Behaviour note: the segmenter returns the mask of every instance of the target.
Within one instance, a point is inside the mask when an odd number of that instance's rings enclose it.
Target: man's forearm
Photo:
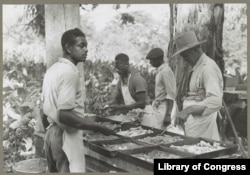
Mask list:
[[[173,100],[169,99],[166,99],[167,103],[167,105],[166,103],[167,107],[166,111],[167,109],[166,114],[171,115],[172,110],[173,106]]]
[[[145,108],[146,103],[144,102],[136,102],[136,103],[129,105],[124,105],[124,108],[123,109],[127,110],[131,110],[137,108],[143,108],[141,109]]]
[[[197,115],[201,115],[204,111],[206,107],[197,105],[193,105],[191,106],[190,106],[184,109],[188,114]]]
[[[164,119],[164,125],[166,125],[170,123],[171,123],[171,114],[173,106],[173,100],[169,99],[166,99],[166,109]]]
[[[71,110],[60,110],[59,113],[59,122],[60,122],[65,125],[76,129],[83,130],[89,130],[100,131],[102,128],[102,126],[94,123],[92,123],[85,119],[78,116]]]

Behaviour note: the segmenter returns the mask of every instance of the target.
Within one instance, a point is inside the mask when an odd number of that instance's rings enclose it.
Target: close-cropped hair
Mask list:
[[[61,38],[61,45],[64,50],[66,44],[73,45],[75,42],[75,38],[78,37],[85,37],[85,35],[80,29],[77,28],[71,29],[64,32]]]
[[[124,54],[125,53],[121,53],[117,55],[116,54],[115,60],[123,63],[129,63],[129,59],[128,55]]]

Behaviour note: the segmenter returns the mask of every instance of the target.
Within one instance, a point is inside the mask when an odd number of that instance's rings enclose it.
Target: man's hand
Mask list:
[[[110,105],[108,104],[106,104],[103,108],[103,110],[107,110],[110,109]]]
[[[116,133],[117,132],[121,129],[121,125],[113,125],[108,127],[110,128],[108,129],[112,130],[112,134]]]
[[[113,113],[117,111],[121,111],[124,110],[124,105],[110,104],[112,105],[106,105],[103,107],[103,111],[104,110],[109,114]]]
[[[159,101],[153,101],[152,105],[154,110],[156,110],[158,107],[160,103]]]
[[[110,135],[115,133],[115,129],[117,128],[113,128],[111,129],[100,125],[98,129],[99,132],[105,135]]]
[[[179,112],[176,117],[176,120],[175,125],[177,125],[181,124],[181,121],[185,123],[189,115],[188,111],[186,110],[182,110],[184,111]]]
[[[171,114],[166,114],[163,121],[163,126],[166,127],[169,125],[170,125],[171,121],[170,123],[171,119]]]
[[[124,105],[113,104],[111,105],[110,105],[107,107],[113,110],[123,110],[124,109]]]

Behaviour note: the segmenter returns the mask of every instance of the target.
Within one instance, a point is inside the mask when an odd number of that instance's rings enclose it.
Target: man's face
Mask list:
[[[80,62],[84,62],[86,59],[88,50],[87,47],[87,42],[85,37],[81,36],[75,38],[75,44],[71,46],[70,47],[70,52],[71,50],[70,54],[73,59],[76,63]]]
[[[183,58],[183,59],[189,63],[189,64],[194,65],[195,63],[195,56],[192,49],[188,49],[190,50],[187,50],[183,52],[180,53],[180,54]]]
[[[152,66],[157,68],[158,67],[162,64],[162,60],[161,60],[157,58],[153,59],[150,59],[150,63]]]
[[[125,63],[121,61],[117,60],[115,60],[115,68],[118,74],[121,75],[125,75],[128,71],[128,64]]]

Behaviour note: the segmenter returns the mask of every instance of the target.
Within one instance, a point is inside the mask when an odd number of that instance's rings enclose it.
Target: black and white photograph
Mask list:
[[[102,3],[88,4],[68,4],[2,4],[2,43],[3,125],[2,129],[3,151],[3,173],[154,173],[154,159],[179,159],[181,164],[181,159],[248,159],[247,109],[247,3],[182,3],[106,4]],[[211,166],[210,168],[221,172],[220,168]]]

